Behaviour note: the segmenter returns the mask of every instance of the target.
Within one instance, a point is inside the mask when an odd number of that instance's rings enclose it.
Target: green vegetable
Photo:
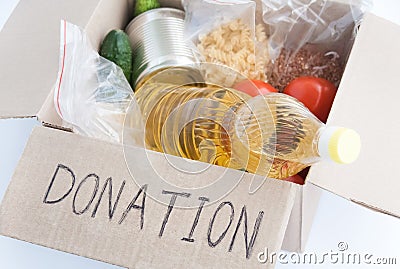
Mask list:
[[[132,70],[132,53],[131,44],[128,35],[124,31],[120,30],[113,30],[108,33],[104,39],[100,49],[100,55],[105,58],[113,62],[121,68],[125,76],[129,83],[131,82]]]
[[[135,17],[142,13],[152,9],[159,8],[160,6],[160,4],[158,0],[136,0],[135,4],[134,15]]]

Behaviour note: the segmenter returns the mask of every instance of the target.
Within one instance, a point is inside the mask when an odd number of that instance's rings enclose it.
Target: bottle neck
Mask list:
[[[318,152],[322,159],[341,164],[348,164],[353,162],[357,159],[361,149],[361,140],[359,134],[355,131],[351,129],[335,126],[330,127],[326,127],[321,130],[319,139],[318,140]]]
[[[330,138],[333,134],[335,132],[338,130],[338,127],[330,127],[322,126],[318,131],[315,138],[313,143],[316,147],[318,154],[319,155],[321,160],[328,161],[332,161],[330,156],[328,147]]]

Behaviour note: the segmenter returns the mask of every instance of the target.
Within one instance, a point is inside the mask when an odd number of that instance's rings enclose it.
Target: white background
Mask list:
[[[400,268],[400,219],[373,212],[360,206],[351,203],[328,192],[324,192],[321,199],[307,246],[306,252],[322,254],[327,253],[338,252],[338,242],[346,242],[348,246],[348,253],[372,254],[372,257],[397,257],[397,265],[386,265],[381,266],[375,265],[334,265],[326,263],[318,266],[307,265],[279,264],[276,268],[348,268]],[[0,236],[0,268],[12,268],[17,269],[28,268],[32,269],[69,268],[120,268],[114,266],[26,243]],[[0,120],[0,200],[2,198],[31,131],[33,127],[39,123],[32,119],[11,119],[9,120]],[[375,0],[372,12],[400,24],[400,0]],[[0,30],[17,4],[19,0],[0,0]]]

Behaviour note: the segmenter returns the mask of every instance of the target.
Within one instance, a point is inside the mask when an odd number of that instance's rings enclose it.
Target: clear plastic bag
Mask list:
[[[339,83],[359,25],[363,15],[372,5],[371,0],[263,0],[263,18],[270,30],[269,45],[270,53],[273,64],[270,75],[272,83],[280,89],[284,88],[291,79],[299,76],[308,75],[322,77],[329,80],[337,86]]]
[[[227,65],[246,77],[254,79],[266,80],[266,68],[269,61],[267,46],[267,37],[263,24],[256,25],[256,2],[248,0],[237,0],[233,1],[223,0],[182,0],[186,14],[185,19],[185,36],[191,41],[194,46],[194,50],[198,51],[200,61],[210,63]],[[205,75],[210,76],[214,76],[214,70],[211,70]]]
[[[230,1],[226,0],[219,1],[213,0],[184,0],[182,1],[185,11],[185,33],[188,38],[195,40],[201,35],[209,32],[223,24],[228,23],[237,19],[241,19],[245,25],[252,29],[255,27],[255,2],[250,0],[234,0]]]
[[[62,20],[61,25],[60,52],[60,61],[58,77],[55,90],[54,101],[56,110],[63,120],[64,124],[68,125],[73,128],[74,132],[84,135],[114,142],[122,142],[122,131],[130,133],[136,144],[140,145],[143,140],[143,127],[141,114],[132,90],[121,69],[112,62],[102,57],[93,49],[85,32],[77,26]],[[125,117],[129,108],[130,121],[125,124]]]

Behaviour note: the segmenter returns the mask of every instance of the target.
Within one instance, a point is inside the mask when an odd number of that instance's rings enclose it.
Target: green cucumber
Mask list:
[[[138,16],[140,14],[149,10],[159,8],[160,6],[160,4],[158,0],[136,0],[135,5],[134,13],[134,17]]]
[[[113,30],[108,33],[104,39],[100,49],[100,55],[105,58],[113,62],[121,68],[125,76],[129,83],[131,82],[132,72],[132,50],[130,41],[128,35],[124,31],[120,30]]]

